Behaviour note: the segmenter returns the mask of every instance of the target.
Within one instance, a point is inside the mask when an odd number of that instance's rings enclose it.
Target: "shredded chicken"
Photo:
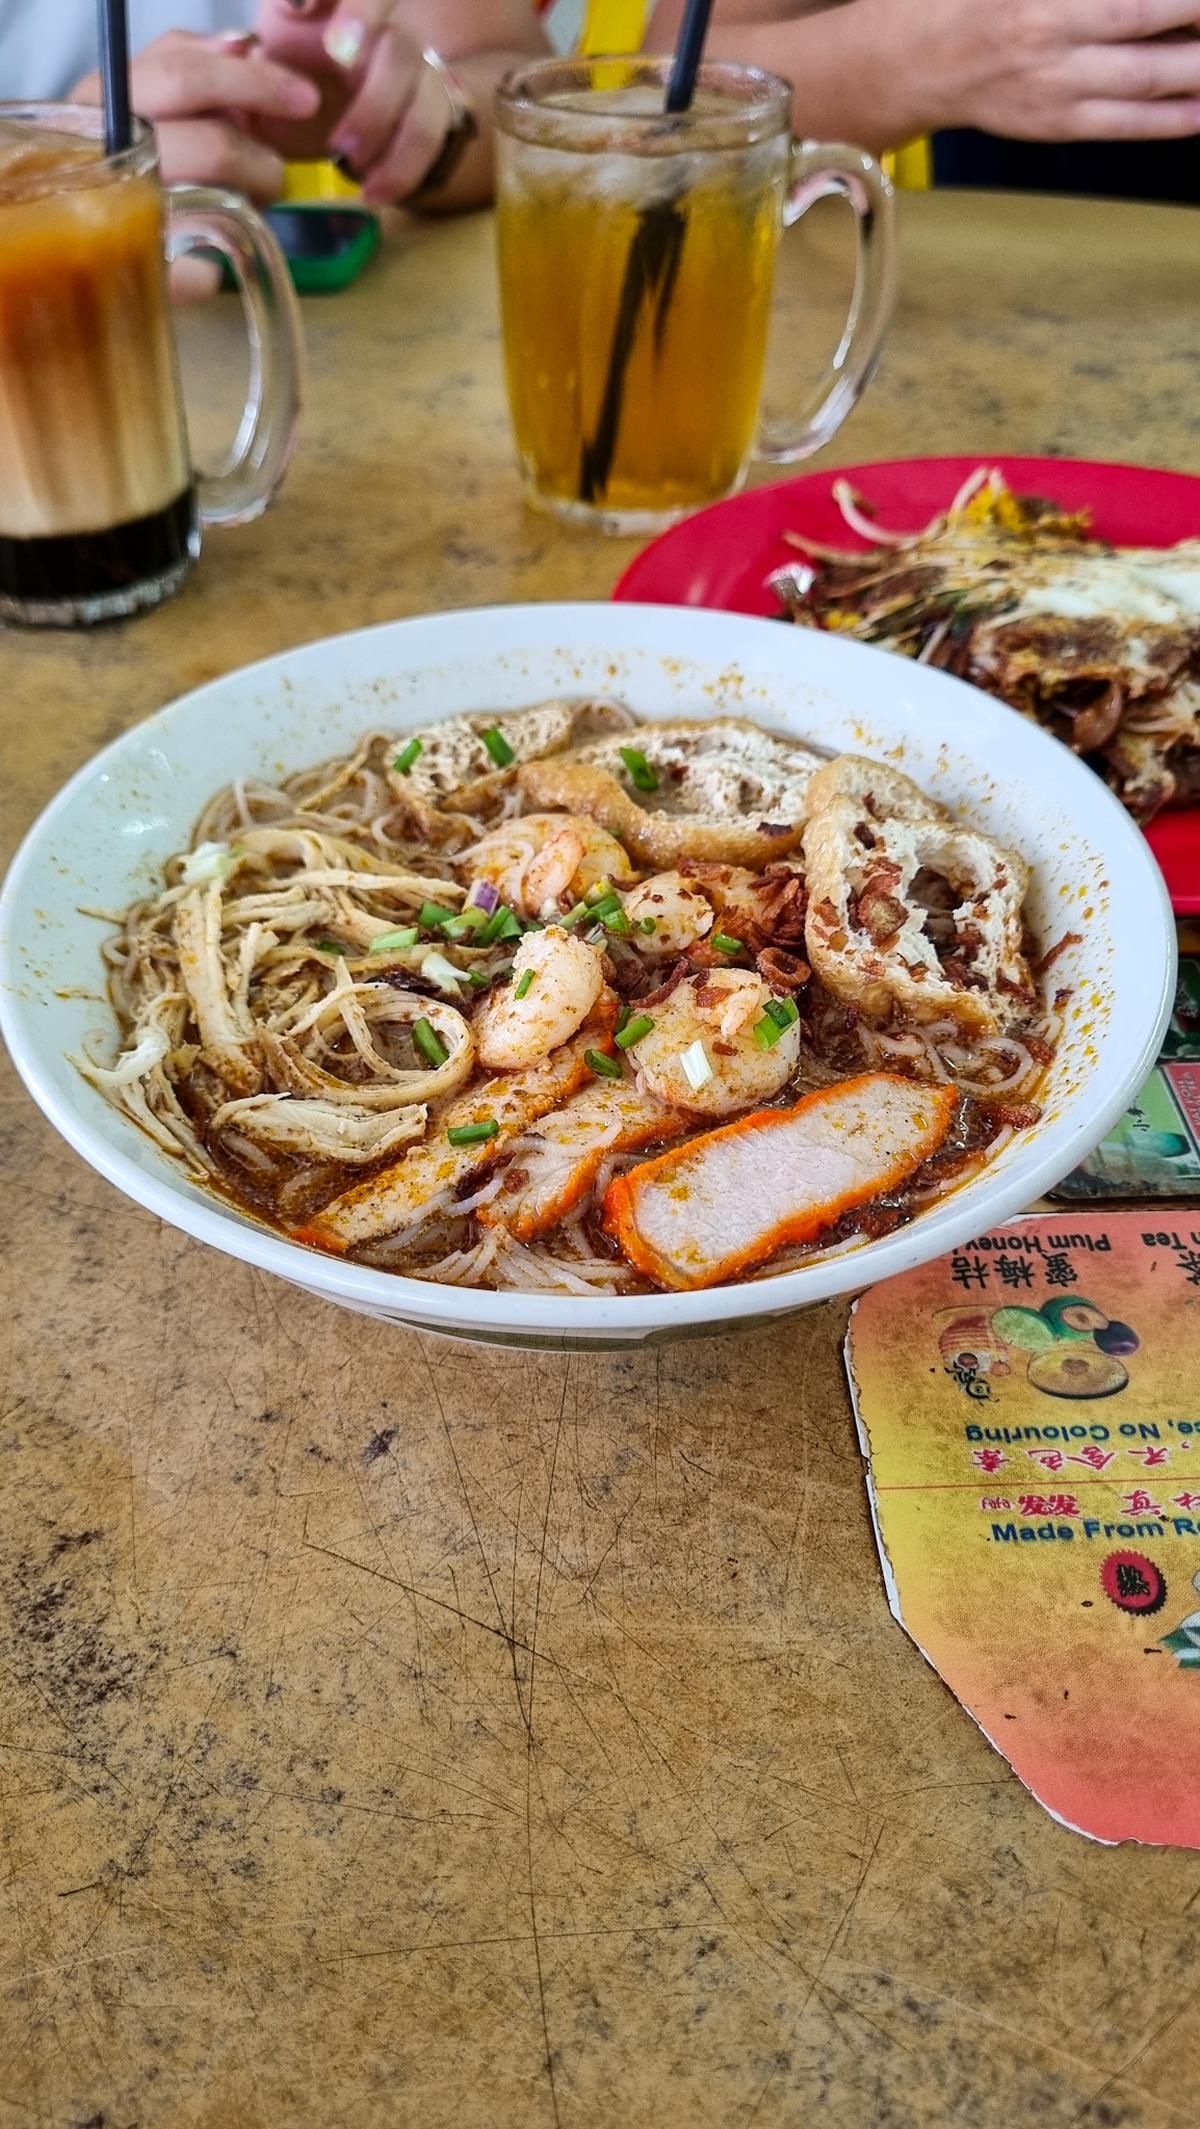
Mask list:
[[[424,1106],[410,1106],[379,1112],[350,1103],[267,1093],[229,1102],[216,1111],[209,1126],[213,1134],[234,1133],[293,1153],[357,1166],[375,1162],[424,1134],[428,1112]]]
[[[221,949],[222,900],[220,883],[214,880],[208,887],[189,890],[178,903],[174,915],[174,929],[180,973],[197,1022],[201,1043],[219,1072],[234,1086],[243,1089],[257,1085],[259,1076],[254,1060],[246,1046],[254,1042],[256,1030],[251,1016],[231,996]]]

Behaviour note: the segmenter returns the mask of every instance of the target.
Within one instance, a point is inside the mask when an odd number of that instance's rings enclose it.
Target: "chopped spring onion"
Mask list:
[[[330,939],[325,939],[317,942],[317,950],[323,953],[336,956],[345,957],[349,950],[344,944]]]
[[[592,1072],[598,1076],[615,1079],[623,1076],[623,1068],[620,1060],[609,1056],[594,1049],[589,1048],[585,1053],[584,1061]]]
[[[500,1127],[498,1121],[493,1117],[474,1123],[448,1128],[446,1134],[448,1142],[453,1146],[462,1147],[486,1142],[498,1135]]]
[[[485,989],[493,979],[476,967],[465,971],[468,983],[475,989]]]
[[[713,1078],[713,1069],[702,1040],[698,1039],[680,1055],[678,1061],[686,1079],[693,1090],[697,1091]]]
[[[632,747],[622,747],[618,750],[636,790],[651,794],[659,788],[659,778],[643,753],[639,750]]]
[[[495,726],[484,731],[481,735],[482,742],[495,765],[502,769],[508,767],[516,758],[514,750],[502,734]]]
[[[457,939],[485,928],[490,920],[488,913],[474,905],[469,905],[456,915],[449,916],[442,921],[440,927],[447,938]]]
[[[603,925],[596,924],[591,926],[584,936],[585,943],[595,946],[604,944],[605,935]]]
[[[766,1004],[763,1018],[755,1023],[752,1030],[756,1044],[763,1049],[774,1047],[788,1027],[798,1020],[800,1013],[791,999],[769,999]]]
[[[481,931],[477,932],[475,943],[482,946],[490,945],[504,939],[520,936],[522,928],[515,915],[507,905],[500,905]]]
[[[418,928],[414,926],[381,934],[370,941],[369,953],[408,949],[416,945],[418,938]]]
[[[420,965],[420,975],[452,997],[458,997],[464,977],[464,972],[435,950],[426,953]]]
[[[605,883],[607,891],[591,900],[590,913],[593,919],[599,920],[605,930],[620,935],[627,935],[633,929],[617,893]]]
[[[585,902],[591,909],[606,901],[616,893],[608,876],[603,876],[585,889]]]
[[[533,969],[526,969],[523,973],[515,987],[513,995],[516,1000],[521,1000],[526,996],[532,985],[535,973]]]
[[[575,904],[570,911],[557,920],[563,929],[573,929],[589,912],[586,902],[580,901]]]
[[[716,950],[727,955],[733,955],[742,951],[744,942],[737,938],[722,932],[717,932],[712,935],[711,943]]]
[[[627,1050],[642,1040],[653,1028],[655,1024],[654,1020],[650,1015],[642,1014],[627,1021],[625,1025],[618,1030],[615,1036],[616,1045],[623,1050]]]
[[[617,1022],[617,1031],[623,1030],[630,1020],[631,1014],[631,1007],[624,1002],[619,1008]]]
[[[456,914],[454,910],[431,901],[427,901],[422,904],[418,914],[419,925],[427,929],[434,929],[439,927]]]
[[[421,1055],[432,1067],[437,1068],[446,1062],[449,1054],[439,1035],[427,1018],[422,1016],[413,1023],[412,1034],[414,1045]]]
[[[467,907],[477,907],[487,916],[494,914],[499,902],[499,892],[491,882],[484,879],[477,879],[473,885],[467,900]]]
[[[409,775],[423,749],[423,744],[420,739],[415,737],[409,740],[392,764],[394,771],[403,775]]]
[[[652,916],[647,916],[639,921],[638,929],[645,934],[652,934],[656,932],[657,928],[657,920]]]

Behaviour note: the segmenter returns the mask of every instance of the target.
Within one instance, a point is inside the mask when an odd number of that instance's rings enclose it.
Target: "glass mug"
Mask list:
[[[875,365],[893,301],[894,247],[891,187],[872,157],[850,146],[792,142],[788,85],[756,69],[719,62],[703,66],[689,112],[664,115],[669,59],[538,62],[509,77],[498,97],[498,258],[505,362],[518,452],[530,500],[560,517],[620,533],[646,533],[741,486],[753,457],[785,464],[806,457],[828,441],[855,403]],[[848,200],[858,220],[857,276],[849,316],[830,371],[795,420],[758,423],[778,240],[816,201],[831,195]]]
[[[117,618],[155,604],[176,591],[198,556],[202,526],[244,523],[264,510],[279,486],[293,449],[300,399],[301,349],[298,309],[279,245],[257,215],[234,195],[199,187],[160,188],[154,133],[137,120],[130,149],[109,157],[98,110],[62,105],[0,105],[0,621],[40,625],[81,625]],[[249,395],[235,443],[219,470],[198,477],[191,468],[167,289],[166,262],[203,249],[227,258],[242,295],[251,352]]]

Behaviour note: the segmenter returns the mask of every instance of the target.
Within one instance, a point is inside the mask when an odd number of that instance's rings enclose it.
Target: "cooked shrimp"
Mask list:
[[[588,1015],[600,994],[604,980],[600,952],[560,926],[554,925],[525,935],[514,956],[512,981],[488,996],[473,1021],[481,1063],[494,1069],[519,1070],[537,1063],[569,1039]]]
[[[758,975],[742,970],[712,969],[680,982],[662,1003],[651,1008],[654,1026],[630,1052],[640,1087],[666,1102],[703,1115],[724,1115],[769,1100],[781,1090],[797,1066],[800,1050],[799,1022],[788,1025],[770,1045],[763,1045],[755,1031],[775,993]],[[696,1087],[691,1081],[706,1069],[712,1074]],[[690,1076],[683,1063],[685,1053],[694,1068]]]
[[[678,871],[665,871],[651,876],[623,897],[625,913],[638,930],[637,947],[647,959],[675,958],[708,934],[714,923],[714,909],[704,894]]]
[[[473,877],[490,883],[509,906],[528,915],[551,916],[558,914],[603,878],[618,884],[632,880],[632,866],[620,842],[589,818],[566,814],[534,813],[507,822],[484,835],[468,855]]]
[[[737,938],[753,938],[761,922],[762,907],[754,892],[755,884],[762,882],[762,874],[737,865],[685,860],[680,870],[689,885],[699,888],[715,910],[721,930]]]

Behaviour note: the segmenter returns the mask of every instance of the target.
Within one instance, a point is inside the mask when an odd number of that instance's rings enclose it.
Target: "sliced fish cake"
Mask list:
[[[603,1159],[610,1153],[634,1150],[658,1140],[666,1142],[685,1133],[695,1120],[640,1090],[631,1079],[620,1082],[605,1080],[583,1088],[562,1107],[543,1117],[515,1154],[498,1194],[478,1209],[480,1223],[505,1227],[515,1238],[526,1242],[546,1232],[573,1211],[591,1189]]]
[[[930,1087],[894,1074],[872,1073],[813,1092],[791,1108],[760,1111],[642,1164],[613,1181],[604,1199],[604,1225],[636,1269],[662,1286],[681,1290],[703,1288],[737,1277],[764,1262],[786,1245],[811,1241],[844,1215],[903,1182],[944,1143],[958,1098],[953,1087]]]
[[[465,1178],[494,1159],[497,1149],[568,1099],[590,1075],[584,1052],[591,1046],[606,1052],[611,1048],[612,1013],[607,1010],[536,1067],[517,1073],[496,1076],[445,1106],[432,1124],[430,1137],[392,1165],[340,1195],[293,1237],[336,1254],[419,1227],[440,1201],[447,1201]],[[483,1142],[463,1146],[450,1143],[447,1131],[492,1120],[498,1123],[498,1132]]]

